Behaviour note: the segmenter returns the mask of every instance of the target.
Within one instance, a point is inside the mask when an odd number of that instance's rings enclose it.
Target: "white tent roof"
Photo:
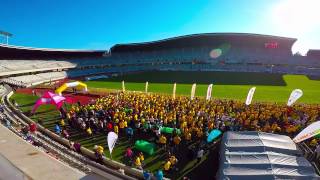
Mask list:
[[[244,132],[232,132],[230,131],[225,133],[222,139],[220,154],[220,167],[217,175],[218,179],[257,179],[261,180],[266,179],[316,179],[320,178],[316,174],[311,164],[303,157],[301,152],[292,140],[287,136],[265,133],[248,131]]]

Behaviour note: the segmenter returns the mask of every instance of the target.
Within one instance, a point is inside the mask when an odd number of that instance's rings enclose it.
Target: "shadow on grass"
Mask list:
[[[307,77],[311,80],[313,80],[320,81],[320,76],[314,76],[308,75]]]
[[[185,84],[190,84],[194,83],[203,84],[209,84],[213,83],[217,85],[262,85],[283,86],[287,86],[283,78],[283,74],[260,73],[250,72],[221,72],[215,71],[215,72],[183,71],[151,71],[149,72],[145,72],[115,77],[108,79],[101,79],[96,81],[102,81],[119,82],[119,83],[123,80],[127,82],[141,83],[145,83],[147,81],[151,83],[173,83],[175,82]]]

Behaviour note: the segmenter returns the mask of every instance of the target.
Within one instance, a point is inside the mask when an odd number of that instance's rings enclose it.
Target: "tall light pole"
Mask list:
[[[9,42],[9,37],[12,37],[14,35],[8,32],[2,31],[0,29],[0,35],[6,38],[6,43],[8,46]]]

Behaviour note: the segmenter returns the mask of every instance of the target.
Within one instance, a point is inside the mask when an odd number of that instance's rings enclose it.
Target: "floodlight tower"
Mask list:
[[[4,37],[5,37],[7,46],[9,43],[9,38],[13,36],[14,35],[8,32],[2,31],[0,29],[0,35]]]

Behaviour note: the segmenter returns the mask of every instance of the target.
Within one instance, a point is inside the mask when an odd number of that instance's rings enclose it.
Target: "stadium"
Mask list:
[[[316,150],[317,136],[297,143],[295,136],[306,127],[320,119],[319,103],[320,50],[309,50],[306,56],[292,54],[291,49],[297,39],[267,35],[240,33],[207,33],[182,36],[149,42],[122,44],[117,44],[106,50],[78,50],[35,48],[0,44],[1,91],[2,95],[1,117],[3,124],[16,134],[49,152],[68,165],[85,173],[95,173],[107,179],[143,179],[149,176],[159,179],[163,177],[173,179],[255,179],[259,178],[270,179],[319,179],[319,160]],[[303,90],[303,96],[293,105],[286,104],[291,92],[296,89]],[[252,102],[244,104],[251,87],[256,87]],[[110,150],[109,133],[116,134],[116,141]],[[213,84],[209,97],[207,89],[209,84]],[[62,98],[61,102],[55,101]]]

